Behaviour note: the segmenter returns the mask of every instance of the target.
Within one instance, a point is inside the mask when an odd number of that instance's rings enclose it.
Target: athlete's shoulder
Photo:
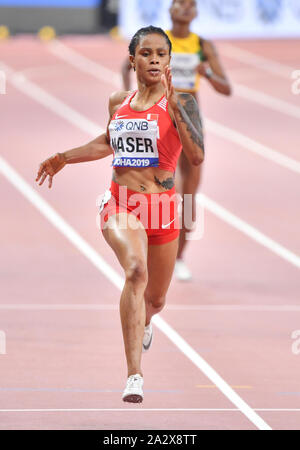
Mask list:
[[[213,42],[210,40],[202,38],[199,38],[202,40],[202,44],[201,44],[203,51],[204,55],[207,57],[211,56],[216,55],[217,51],[215,46]]]
[[[109,98],[109,109],[110,115],[113,115],[114,113],[120,106],[124,101],[129,94],[131,94],[132,91],[116,91],[112,93]]]
[[[179,98],[180,103],[184,106],[189,102],[190,102],[197,105],[197,102],[194,95],[190,93],[186,92],[177,92],[178,100]]]
[[[119,104],[121,104],[125,99],[131,92],[132,91],[116,91],[112,93],[109,98],[109,104],[112,106]]]
[[[194,31],[191,31],[189,37],[191,38],[198,39],[198,40],[202,38],[198,35],[199,34],[192,32]]]
[[[201,60],[203,61],[207,61],[209,58],[210,57],[216,53],[216,50],[214,45],[212,41],[207,39],[200,35],[197,35],[197,36],[199,43]]]
[[[165,30],[165,32],[172,44],[173,46],[174,44],[174,37],[171,31],[172,30]]]

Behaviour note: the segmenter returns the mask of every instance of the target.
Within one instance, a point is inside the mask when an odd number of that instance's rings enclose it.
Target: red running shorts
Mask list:
[[[181,196],[177,194],[174,187],[170,190],[159,193],[143,193],[131,190],[112,181],[110,189],[104,193],[99,209],[102,230],[109,225],[108,221],[109,217],[122,212],[129,214],[134,214],[143,225],[147,234],[149,245],[161,245],[173,241],[179,236],[180,228],[178,212],[178,207],[181,202]]]

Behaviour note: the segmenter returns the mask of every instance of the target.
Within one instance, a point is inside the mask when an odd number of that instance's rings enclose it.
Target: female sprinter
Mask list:
[[[109,102],[110,118],[107,133],[84,146],[53,156],[40,165],[36,182],[41,178],[40,185],[49,175],[49,188],[52,184],[52,177],[67,164],[101,159],[114,152],[112,183],[109,191],[105,193],[100,208],[102,231],[105,239],[115,253],[124,271],[125,282],[120,301],[120,313],[128,371],[127,383],[122,397],[124,401],[136,403],[143,401],[143,375],[141,367],[141,352],[148,350],[152,341],[151,317],[163,309],[177,254],[179,229],[178,224],[177,209],[174,205],[170,207],[170,200],[175,193],[174,174],[179,155],[183,146],[187,158],[191,165],[199,166],[204,158],[204,154],[201,123],[197,103],[191,94],[177,94],[173,88],[170,68],[171,42],[162,29],[150,26],[139,30],[133,37],[129,46],[130,60],[136,72],[138,90],[134,92],[117,92],[111,95]],[[152,211],[158,212],[157,223],[152,227]],[[169,209],[169,219],[163,220],[164,209]],[[132,205],[136,205],[138,201],[140,205],[137,213]],[[124,201],[124,189],[127,195]]]
[[[221,64],[220,59],[212,42],[201,38],[190,30],[191,24],[198,14],[196,0],[173,0],[170,9],[170,13],[172,24],[172,28],[166,32],[172,44],[172,57],[171,64],[173,85],[177,92],[189,92],[197,99],[197,92],[199,88],[200,76],[206,78],[213,88],[218,92],[224,95],[231,95],[231,88]],[[176,186],[184,200],[184,194],[192,194],[192,212],[189,209],[189,204],[182,208],[182,211],[189,211],[190,215],[192,213],[193,221],[196,219],[196,206],[195,202],[197,190],[202,177],[202,166],[197,166],[189,164],[186,152],[182,152],[179,159],[179,170],[176,175]],[[180,280],[187,280],[191,279],[191,273],[183,260],[183,253],[186,247],[187,242],[186,237],[189,230],[183,226],[180,232],[179,245],[175,269],[175,276]],[[130,90],[130,77],[129,73],[132,67],[131,61],[125,60],[122,69],[123,83],[126,90]],[[182,223],[187,223],[184,219]]]

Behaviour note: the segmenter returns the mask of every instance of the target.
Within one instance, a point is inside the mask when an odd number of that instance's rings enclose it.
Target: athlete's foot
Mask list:
[[[144,333],[142,351],[143,353],[147,352],[150,348],[153,340],[153,331],[151,321],[150,321],[149,325],[145,326]]]
[[[128,377],[126,387],[123,393],[123,394],[122,398],[124,402],[137,403],[141,403],[143,400],[143,389],[142,391],[143,383],[143,378],[140,374],[136,374]]]
[[[174,273],[176,278],[180,281],[189,281],[192,279],[192,275],[190,271],[185,263],[182,259],[177,259],[175,265]]]

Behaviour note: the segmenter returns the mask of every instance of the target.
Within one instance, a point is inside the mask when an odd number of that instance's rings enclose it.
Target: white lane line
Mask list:
[[[119,89],[122,85],[122,79],[120,74],[118,74],[102,65],[91,60],[57,40],[55,41],[51,41],[48,46],[49,51],[57,57],[68,63],[74,67],[100,80],[113,85]],[[264,107],[268,107],[278,112],[287,114],[293,117],[300,118],[300,108],[287,102],[280,100],[256,90],[248,88],[245,86],[235,83],[234,88],[235,94],[247,100],[258,103]]]
[[[53,409],[0,409],[0,412],[130,412],[140,413],[143,412],[204,412],[240,412],[239,408],[150,408],[137,407],[133,408],[91,408]],[[268,412],[299,412],[300,409],[287,408],[283,409],[278,408],[268,409],[262,408],[258,408],[253,411]]]
[[[300,119],[300,108],[297,106],[290,103],[274,97],[270,95],[246,86],[242,85],[238,83],[234,83],[234,93],[240,97],[248,101],[255,103],[273,110],[280,113],[283,113],[293,118]]]
[[[103,259],[58,213],[10,166],[0,156],[0,171],[15,188],[30,202],[84,255],[121,291],[125,282]],[[237,406],[244,415],[261,430],[271,430],[270,426],[257,414],[253,410],[223,379],[178,333],[159,316],[154,316],[153,322],[166,336],[170,340],[179,348],[186,357],[207,376],[234,405]]]
[[[213,312],[220,311],[222,312],[227,311],[242,311],[265,312],[279,312],[300,311],[300,305],[233,305],[183,305],[172,305],[168,304],[170,305],[166,305],[166,309],[174,311],[215,311]]]
[[[49,79],[53,77],[53,76],[57,74],[57,68],[58,70],[57,64],[52,64],[50,65],[44,65],[40,66],[26,67],[26,69],[22,70],[19,72],[29,78],[38,76],[40,79],[40,77],[44,77]],[[239,71],[239,69],[236,70]]]
[[[97,124],[88,119],[40,87],[36,84],[28,80],[23,73],[14,72],[9,66],[0,61],[0,69],[4,70],[9,78],[10,83],[26,95],[40,103],[48,109],[66,120],[73,125],[85,132],[95,137],[103,133],[103,129]]]
[[[37,193],[3,158],[0,158],[0,170],[3,174],[16,188],[26,198],[60,231],[115,285],[121,291],[124,283],[122,278],[113,270],[87,242],[83,240],[79,234]],[[208,365],[204,359],[200,357],[188,343],[160,317],[157,316],[153,318],[153,323],[217,386],[221,391],[234,405],[238,407],[245,416],[260,429],[269,430],[272,428],[258,415],[252,409],[217,373],[213,368]],[[36,86],[32,83],[27,83],[24,76],[21,81],[15,75],[7,81],[12,81],[15,87],[19,88],[22,92],[38,101]],[[51,95],[49,99],[50,103],[49,108],[53,111],[53,98]],[[46,107],[48,97],[42,95],[44,104]],[[59,112],[63,117],[63,110]],[[39,89],[38,90],[43,94],[43,90]]]
[[[253,240],[257,242],[268,249],[273,253],[279,256],[285,260],[300,269],[300,257],[259,231],[259,230],[249,224],[238,217],[231,213],[223,207],[203,194],[197,194],[197,203],[201,205],[218,217],[240,231]]]
[[[262,157],[294,172],[300,174],[300,162],[286,156],[281,153],[274,150],[269,147],[258,142],[237,131],[233,130],[210,119],[205,118],[204,122],[205,124],[205,128],[209,131],[220,137],[246,149]]]
[[[94,248],[90,245],[62,218],[50,204],[43,199],[40,194],[31,187],[0,155],[0,172],[29,202],[33,204],[52,225],[56,228],[82,253],[87,257],[92,264],[98,269],[119,289],[123,286],[124,281],[120,276],[99,254]]]
[[[286,156],[281,153],[270,148],[236,131],[206,117],[204,118],[205,128],[211,132],[229,141],[239,145],[254,153],[297,173],[300,173],[300,162]],[[120,75],[98,63],[93,62],[70,48],[59,41],[51,41],[48,46],[49,51],[61,59],[67,62],[83,72],[93,76],[102,81],[107,82],[109,78],[111,84],[120,90],[122,85]],[[249,90],[240,86],[239,90],[241,95],[248,95],[248,100],[253,100],[254,97],[259,99],[259,103],[262,104],[264,99],[265,104],[272,105],[272,109],[276,104],[277,110],[280,104],[284,109],[288,110],[290,114],[298,116],[298,108],[288,104],[288,107],[284,102],[272,100],[267,96],[259,96],[256,90],[253,98],[249,98]],[[89,61],[93,65],[86,64],[82,61]],[[103,70],[104,75],[101,74]]]
[[[27,311],[25,310],[32,311],[94,311],[114,311],[119,309],[118,305],[110,304],[105,305],[105,304],[98,305],[80,304],[49,304],[26,304],[22,305],[14,304],[0,304],[0,310],[4,311],[5,310],[22,310]]]
[[[67,46],[58,40],[54,40],[48,44],[48,48],[51,53],[65,61],[67,61],[69,64],[82,71],[89,74],[98,79],[109,84],[115,84],[119,89],[122,84],[122,79],[120,75],[101,65],[91,60]]]
[[[297,68],[280,63],[259,55],[230,44],[222,44],[222,53],[223,55],[236,60],[243,63],[282,77],[290,79],[292,71]]]
[[[300,311],[300,305],[184,305],[167,304],[163,310],[178,311],[202,311],[225,312],[229,311],[232,312],[246,311],[259,312],[296,312]],[[119,309],[118,305],[114,304],[0,304],[0,310],[5,311],[15,310],[44,311],[115,311]]]
[[[151,408],[145,408],[138,407],[134,408],[110,408],[102,409],[100,408],[96,409],[90,408],[74,409],[0,409],[0,412],[130,412],[128,411],[137,412],[153,412],[151,411],[159,412],[157,411],[164,412],[227,412],[229,411],[240,412],[240,410],[236,408],[228,409],[221,409],[223,408],[215,409],[208,409],[202,408],[204,409],[174,408],[162,408],[158,409],[154,408],[150,409]]]
[[[244,82],[247,81],[253,81],[257,79],[257,77],[254,71],[249,70],[249,69],[250,68],[242,66],[244,67],[232,68],[227,68],[227,71],[229,75],[229,78],[232,79],[235,77],[237,77]]]

